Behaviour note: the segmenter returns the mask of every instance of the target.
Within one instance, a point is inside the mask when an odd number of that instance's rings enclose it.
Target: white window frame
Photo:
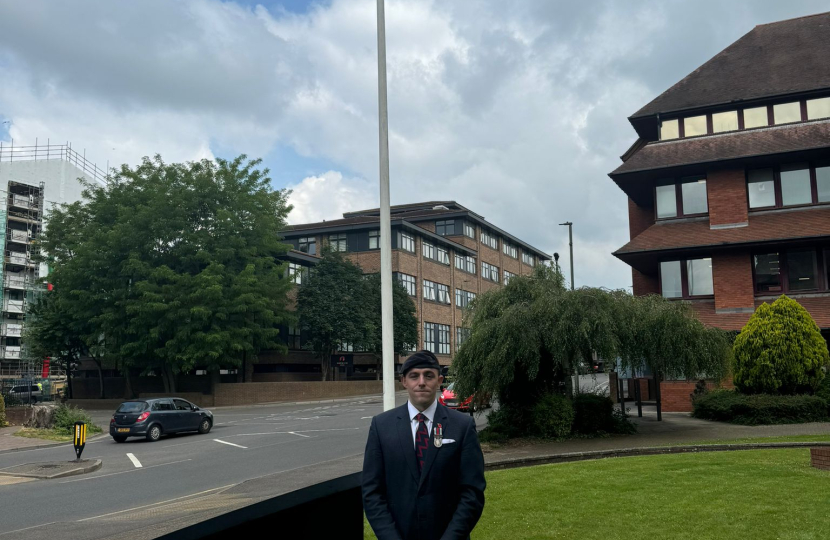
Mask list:
[[[375,250],[380,248],[380,232],[378,229],[373,231],[369,231],[369,250]]]

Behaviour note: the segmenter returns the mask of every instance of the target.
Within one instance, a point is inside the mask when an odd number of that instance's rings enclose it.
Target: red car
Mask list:
[[[452,409],[455,409],[461,411],[469,411],[471,407],[476,410],[474,405],[472,404],[474,396],[470,396],[464,400],[457,399],[456,395],[453,391],[454,383],[450,383],[440,394],[438,400],[440,404]]]

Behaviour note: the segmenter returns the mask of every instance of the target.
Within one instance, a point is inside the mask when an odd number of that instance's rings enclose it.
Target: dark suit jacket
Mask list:
[[[407,404],[373,417],[365,451],[362,482],[364,507],[367,518],[379,540],[411,540],[466,539],[480,518],[484,505],[484,459],[477,437],[473,418],[438,404],[422,473],[418,475],[412,430]],[[437,423],[442,424],[444,439],[455,439],[454,443],[445,443],[439,448],[434,446],[434,429]]]

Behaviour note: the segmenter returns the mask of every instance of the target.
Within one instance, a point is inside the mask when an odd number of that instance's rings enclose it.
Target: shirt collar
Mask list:
[[[436,400],[422,413],[427,417],[427,421],[433,421],[437,407],[437,397]],[[415,406],[410,402],[408,400],[407,404],[410,417],[413,421],[419,412]]]

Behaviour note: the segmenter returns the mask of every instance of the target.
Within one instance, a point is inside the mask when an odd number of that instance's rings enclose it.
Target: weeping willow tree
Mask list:
[[[468,308],[464,316],[464,325],[470,328],[470,336],[458,350],[452,367],[460,395],[496,395],[501,403],[522,406],[530,405],[544,393],[570,391],[570,377],[579,372],[579,367],[593,363],[594,354],[605,359],[620,359],[621,368],[639,371],[648,369],[660,376],[695,378],[702,377],[720,379],[727,373],[730,363],[731,339],[728,333],[705,327],[686,303],[669,301],[657,296],[635,297],[625,292],[594,288],[566,289],[561,273],[549,267],[537,267],[531,276],[514,278],[503,288],[480,295]]]

